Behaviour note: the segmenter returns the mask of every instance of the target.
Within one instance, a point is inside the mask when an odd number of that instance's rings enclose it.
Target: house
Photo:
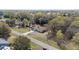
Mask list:
[[[46,26],[42,26],[35,24],[36,25],[32,26],[32,30],[42,33],[46,32],[48,30]]]
[[[9,44],[8,41],[7,42],[4,38],[0,38],[0,50],[8,50],[6,49],[10,50]]]
[[[48,29],[48,19],[44,17],[45,18],[34,19],[36,20],[31,20],[29,24],[30,29],[38,32],[43,33],[47,31]]]

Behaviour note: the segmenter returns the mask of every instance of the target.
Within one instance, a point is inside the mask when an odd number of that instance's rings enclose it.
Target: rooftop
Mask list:
[[[9,44],[8,41],[7,42],[4,38],[0,38],[0,44]]]

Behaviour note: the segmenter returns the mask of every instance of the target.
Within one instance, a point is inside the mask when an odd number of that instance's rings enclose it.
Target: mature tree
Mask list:
[[[4,13],[4,17],[7,18],[13,19],[15,17],[15,13],[11,11],[7,11]]]
[[[65,25],[63,24],[65,24],[65,20],[64,17],[60,16],[59,16],[55,18],[50,21],[49,24],[54,31],[54,29],[57,30],[62,30],[63,31]]]
[[[57,30],[56,36],[56,40],[58,41],[56,41],[58,45],[59,47],[60,45],[60,48],[64,49],[65,48],[64,45],[65,47],[64,35],[60,29],[58,32]]]
[[[6,22],[10,27],[14,27],[15,25],[15,20],[6,20]]]
[[[72,40],[73,41],[77,44],[79,44],[79,32],[78,32],[76,33],[75,34],[73,37]]]
[[[22,27],[28,27],[29,25],[29,21],[26,19],[23,20],[23,24],[24,26]]]
[[[30,20],[31,19],[30,15],[31,16],[29,12],[23,12],[25,11],[21,12],[17,12],[16,14],[16,18],[20,20],[20,21],[24,21],[22,20],[26,19]]]
[[[52,19],[49,23],[49,28],[51,29],[49,29],[52,33],[53,36],[56,36],[57,31],[60,30],[63,32],[64,32],[64,30],[65,24],[64,26],[65,22],[64,17],[60,16],[59,16],[56,18]]]
[[[66,39],[72,39],[72,37],[73,37],[75,33],[79,32],[79,20],[74,20],[68,28],[65,33]]]
[[[43,24],[47,24],[48,22],[49,16],[48,19],[46,14],[41,12],[38,12],[34,14],[33,18],[36,24],[43,25]]]
[[[76,20],[72,22],[71,26],[74,27],[79,28],[79,20]]]
[[[4,38],[7,39],[10,35],[10,31],[11,33],[10,27],[8,26],[9,25],[2,22],[0,22],[0,38]]]
[[[63,40],[64,39],[64,35],[60,29],[58,32],[57,30],[56,37],[58,41],[60,40]]]
[[[11,46],[11,48],[12,46],[14,50],[27,50],[31,48],[30,45],[30,41],[27,37],[23,36],[12,36],[14,37],[10,37],[8,41],[10,42]]]
[[[79,32],[75,33],[75,34],[72,38],[70,42],[66,44],[66,49],[67,49],[70,50],[68,49],[73,50],[74,49],[75,50],[79,49]]]

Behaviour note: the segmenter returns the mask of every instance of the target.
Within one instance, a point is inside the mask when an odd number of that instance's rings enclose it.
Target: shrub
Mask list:
[[[10,32],[11,32],[10,28],[6,23],[0,22],[0,38],[5,38],[6,39],[10,36]]]
[[[8,41],[10,42],[11,46],[11,48],[12,46],[14,50],[26,50],[30,49],[30,41],[27,37],[21,36],[16,36],[18,37],[14,36],[12,37],[10,37]]]
[[[79,32],[75,33],[75,34],[72,39],[72,41],[73,41],[78,44],[79,44]]]
[[[58,32],[57,30],[56,36],[57,40],[61,40],[64,39],[64,35],[60,29]]]

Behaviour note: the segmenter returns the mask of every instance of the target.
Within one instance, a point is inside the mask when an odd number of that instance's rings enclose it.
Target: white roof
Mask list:
[[[9,44],[8,41],[7,42],[4,38],[0,38],[0,44]]]

